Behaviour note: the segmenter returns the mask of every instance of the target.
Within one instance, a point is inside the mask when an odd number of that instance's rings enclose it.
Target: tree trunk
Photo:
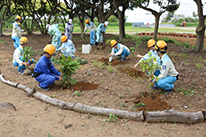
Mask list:
[[[119,11],[118,9],[119,13],[118,11],[119,19],[119,40],[121,43],[124,37],[125,39],[125,18],[124,20],[125,10],[127,9],[121,9],[124,11]]]
[[[152,13],[155,17],[155,26],[154,30],[153,39],[156,40],[157,39],[157,35],[159,26],[159,21],[161,14],[159,13]]]
[[[3,36],[2,30],[3,26],[4,17],[5,13],[8,9],[9,8],[5,8],[3,12],[1,17],[0,28],[0,36]]]
[[[196,29],[197,39],[196,41],[195,52],[203,52],[204,44],[205,30],[205,26],[204,24],[205,20],[205,16],[203,14],[203,5],[201,0],[194,0],[197,6],[198,10],[199,24]]]

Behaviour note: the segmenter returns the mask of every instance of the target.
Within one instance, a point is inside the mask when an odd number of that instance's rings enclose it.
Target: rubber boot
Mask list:
[[[98,46],[98,42],[95,42],[95,45],[97,49],[99,49]]]

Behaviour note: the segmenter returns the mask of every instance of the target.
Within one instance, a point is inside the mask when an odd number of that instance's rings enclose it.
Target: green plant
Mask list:
[[[85,59],[82,60],[80,57],[76,57],[76,61],[80,64],[87,64],[89,62]]]
[[[126,104],[125,103],[121,103],[121,107],[124,107],[122,108],[126,107]]]
[[[136,103],[135,107],[147,106],[143,103],[141,102],[137,104]]]
[[[202,64],[201,63],[197,63],[196,66],[199,70],[200,69],[202,68]]]
[[[192,97],[195,93],[194,89],[193,91],[193,86],[191,89],[188,89],[183,92],[183,93],[185,96],[189,96]]]
[[[70,88],[70,84],[73,83],[73,84],[77,83],[77,81],[71,78],[72,74],[76,73],[75,72],[79,67],[80,66],[78,62],[72,59],[70,55],[66,60],[66,58],[64,54],[62,54],[62,59],[60,61],[61,68],[60,69],[63,75],[62,78],[63,80],[60,82],[64,85],[62,86],[69,86]]]
[[[133,52],[135,52],[135,48],[134,47],[130,47],[130,51]]]
[[[111,73],[115,72],[114,71],[114,69],[111,65],[111,63],[108,63],[108,66],[105,68]]]
[[[31,59],[33,49],[31,48],[33,47],[25,47],[23,48],[25,49],[21,50],[21,54],[23,54],[23,56],[22,60],[24,60],[26,62],[30,61],[28,60]]]
[[[104,121],[108,122],[108,123],[112,120],[117,121],[118,120],[116,116],[113,114],[112,115],[112,111],[111,113],[110,111],[109,118],[102,121]]]
[[[73,96],[77,95],[75,96],[81,96],[82,94],[80,92],[76,91],[71,95]]]
[[[188,62],[184,62],[185,66],[188,66],[189,63]]]
[[[78,51],[82,51],[82,49],[80,48],[78,48]]]
[[[152,52],[147,53],[149,54],[149,58],[146,60],[142,60],[140,64],[141,67],[142,65],[142,70],[143,72],[148,71],[147,75],[150,75],[148,76],[152,79],[150,80],[155,80],[158,81],[158,78],[152,74],[158,69],[159,69],[160,65],[159,67],[157,60],[157,56],[156,58],[153,54],[152,56]],[[152,83],[147,86],[150,87],[154,84]],[[151,79],[147,79],[149,80]]]

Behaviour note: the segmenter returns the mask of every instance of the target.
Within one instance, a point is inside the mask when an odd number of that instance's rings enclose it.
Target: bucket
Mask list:
[[[82,53],[87,54],[91,53],[90,52],[90,44],[82,44]]]

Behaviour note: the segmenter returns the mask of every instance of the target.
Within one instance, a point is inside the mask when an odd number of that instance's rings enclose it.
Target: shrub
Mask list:
[[[71,82],[73,84],[77,83],[77,81],[71,78],[72,74],[75,74],[75,72],[79,67],[80,66],[78,62],[77,61],[72,59],[70,55],[66,60],[66,58],[64,54],[62,54],[62,59],[60,61],[61,68],[60,69],[63,74],[62,80],[63,79],[61,82],[65,88],[66,86],[70,87]]]

